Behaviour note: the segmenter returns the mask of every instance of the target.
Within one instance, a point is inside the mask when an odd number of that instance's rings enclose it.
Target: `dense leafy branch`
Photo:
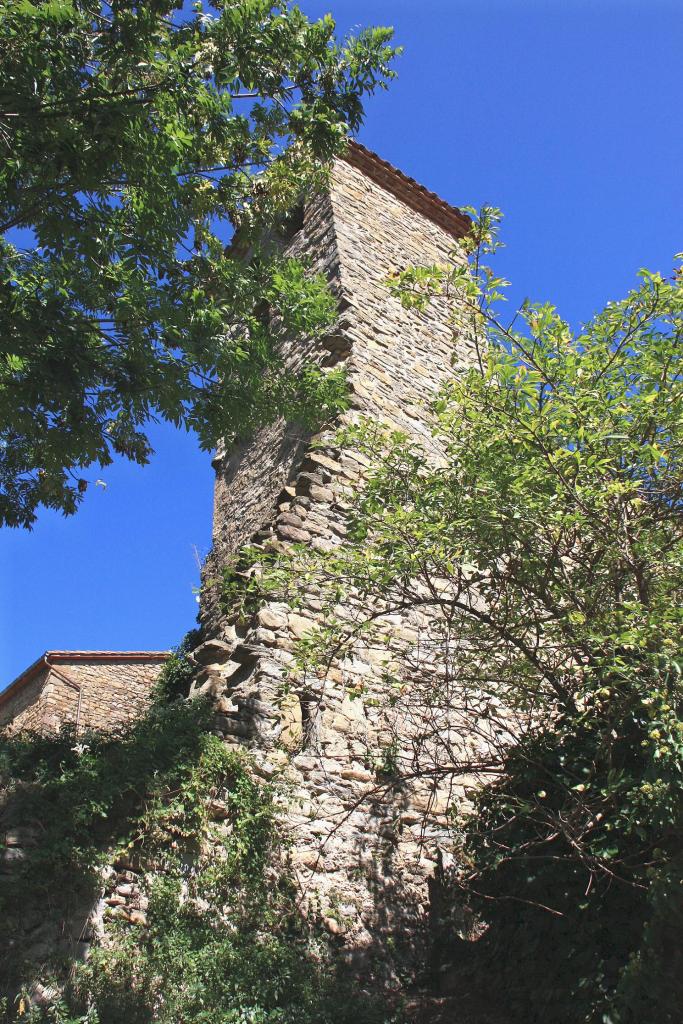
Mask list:
[[[0,15],[0,221],[5,238],[0,243],[0,522],[30,527],[40,504],[73,513],[88,483],[83,471],[92,464],[106,465],[116,453],[143,463],[151,456],[144,425],[155,416],[197,430],[203,447],[247,431],[257,422],[281,413],[308,415],[322,403],[322,416],[340,397],[339,381],[309,369],[299,376],[279,365],[278,337],[291,330],[314,336],[329,328],[335,312],[324,283],[277,257],[277,246],[264,249],[248,268],[223,250],[235,225],[245,237],[277,236],[303,192],[321,184],[325,166],[362,122],[362,100],[392,77],[389,29],[369,30],[339,45],[330,16],[313,23],[289,3],[239,0],[186,9],[174,2],[94,4],[77,0],[11,0]]]

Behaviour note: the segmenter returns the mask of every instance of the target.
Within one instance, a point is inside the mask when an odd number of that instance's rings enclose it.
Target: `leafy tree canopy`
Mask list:
[[[296,378],[279,371],[265,307],[278,327],[313,334],[329,326],[334,310],[321,281],[305,277],[300,265],[265,252],[247,266],[223,254],[230,221],[248,235],[282,219],[362,121],[362,99],[391,78],[391,30],[374,28],[339,45],[331,16],[312,23],[294,6],[262,0],[234,0],[191,7],[169,0],[104,4],[78,0],[7,0],[0,16],[0,385],[0,522],[30,527],[40,504],[73,513],[86,487],[84,467],[108,464],[115,453],[144,464],[152,452],[143,426],[155,417],[196,429],[205,448],[281,411],[327,411],[339,397],[339,381],[310,369]]]
[[[311,586],[327,599],[325,632],[307,640],[300,657],[323,672],[328,657],[356,644],[384,643],[387,611],[421,610],[428,624],[413,662],[394,683],[403,704],[412,700],[427,722],[418,769],[431,779],[478,775],[482,783],[473,813],[457,822],[463,839],[457,891],[491,926],[477,946],[481,979],[500,978],[510,1020],[580,1024],[679,1020],[683,992],[674,948],[683,920],[683,740],[681,668],[683,664],[683,277],[640,272],[640,286],[575,332],[550,305],[524,305],[510,327],[496,311],[505,284],[486,265],[486,253],[496,248],[496,213],[484,210],[470,238],[471,266],[416,268],[401,274],[391,285],[409,306],[422,306],[436,293],[452,297],[460,334],[464,308],[476,354],[473,366],[459,367],[432,407],[438,461],[416,441],[366,424],[345,433],[340,443],[357,445],[374,464],[351,512],[347,541],[326,555],[301,547],[272,565],[266,581],[276,590]]]

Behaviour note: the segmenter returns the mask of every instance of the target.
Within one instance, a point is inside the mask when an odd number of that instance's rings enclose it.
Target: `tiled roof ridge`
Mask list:
[[[151,660],[156,661],[164,661],[170,656],[171,651],[124,651],[102,650],[89,651],[85,650],[48,650],[11,682],[0,694],[0,706],[17,693],[35,677],[41,669],[51,667],[53,662],[74,661],[117,661],[130,662]]]
[[[106,649],[104,650],[49,650],[45,652],[44,657],[48,658],[81,660],[86,659],[111,659],[134,660],[138,658],[165,659],[172,653],[168,650],[125,650],[121,651]]]
[[[365,174],[381,186],[386,188],[398,198],[457,238],[467,235],[471,228],[471,219],[460,210],[358,142],[352,139],[341,158]]]

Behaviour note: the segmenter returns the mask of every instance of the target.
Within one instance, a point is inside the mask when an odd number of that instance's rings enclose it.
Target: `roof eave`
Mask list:
[[[162,662],[168,659],[171,651],[80,651],[47,651],[10,683],[0,695],[0,707],[23,689],[43,668],[50,668],[52,664],[71,661],[80,662],[94,661],[107,662],[138,663],[148,661]]]
[[[412,209],[429,219],[455,238],[462,238],[470,232],[472,225],[471,219],[467,215],[438,196],[358,142],[351,140],[341,159],[356,168],[376,183],[390,192]]]

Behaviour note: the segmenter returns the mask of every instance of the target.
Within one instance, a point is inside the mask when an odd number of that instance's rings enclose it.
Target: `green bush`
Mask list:
[[[552,728],[541,729],[510,748],[500,781],[481,790],[473,812],[463,824],[467,837],[464,848],[470,871],[463,872],[462,887],[470,894],[472,906],[490,926],[477,945],[472,967],[481,986],[494,974],[506,994],[506,1008],[511,1024],[551,1021],[555,1024],[679,1024],[681,1017],[683,982],[680,937],[683,932],[683,777],[681,770],[680,673],[676,664],[660,657],[642,662],[640,672],[613,674],[583,711],[560,714]]]

